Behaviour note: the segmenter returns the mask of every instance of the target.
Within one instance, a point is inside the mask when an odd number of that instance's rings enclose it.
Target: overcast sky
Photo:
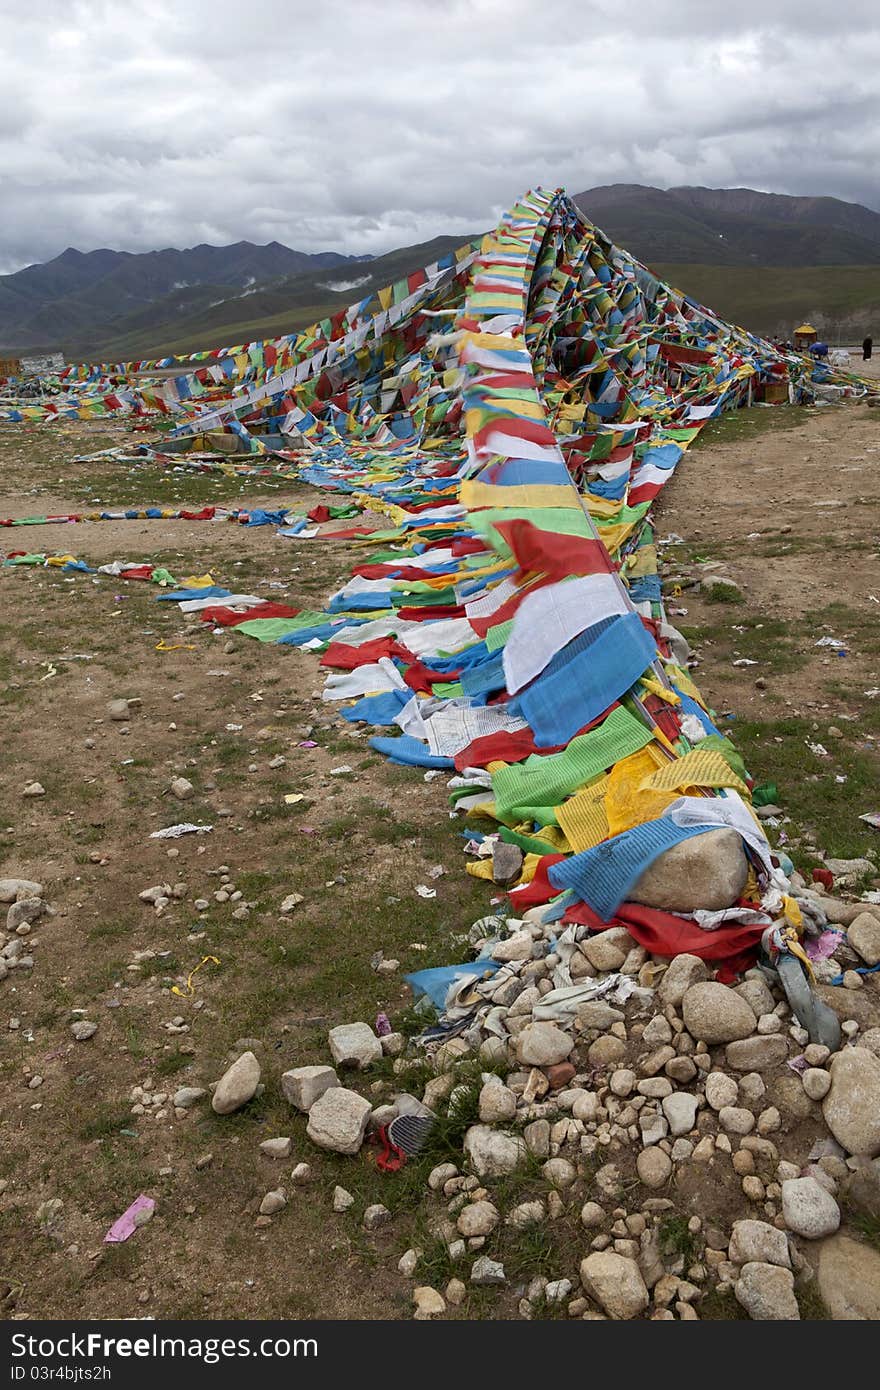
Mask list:
[[[743,186],[794,194],[828,194],[880,208],[880,25],[873,2],[811,5],[800,0],[738,0],[730,7],[704,0],[385,0],[125,0],[0,0],[0,272],[50,258],[66,247],[140,249],[276,239],[298,249],[377,253],[437,235],[481,231],[529,185],[564,186],[571,192],[610,182]]]

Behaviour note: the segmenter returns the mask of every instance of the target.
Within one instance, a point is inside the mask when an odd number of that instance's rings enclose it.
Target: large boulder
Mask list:
[[[751,1006],[730,988],[717,982],[696,983],[685,993],[682,1003],[683,1018],[688,1031],[694,1039],[700,1039],[710,1045],[728,1043],[747,1038],[755,1031],[756,1019]]]
[[[823,1116],[834,1137],[848,1153],[872,1158],[880,1154],[880,1059],[865,1048],[846,1048],[833,1057],[830,1064],[831,1087],[823,1102]]]
[[[586,1292],[597,1301],[610,1318],[617,1320],[629,1320],[639,1315],[648,1306],[649,1296],[640,1270],[636,1261],[609,1251],[593,1252],[581,1262],[580,1271],[581,1281]]]
[[[669,911],[691,912],[698,909],[719,910],[732,906],[742,895],[748,876],[748,864],[740,835],[730,828],[719,828],[695,835],[666,850],[645,870],[628,894],[629,899],[641,904]]]
[[[260,1081],[260,1064],[252,1051],[246,1051],[226,1071],[216,1085],[211,1102],[213,1111],[218,1114],[229,1114],[241,1108],[253,1098]]]
[[[371,1104],[357,1093],[339,1086],[331,1086],[311,1105],[307,1129],[308,1137],[321,1148],[348,1155],[356,1154],[362,1145],[371,1109]]]
[[[820,1295],[834,1320],[880,1320],[880,1253],[869,1245],[839,1233],[823,1241],[820,1250],[818,1269],[818,1285]]]

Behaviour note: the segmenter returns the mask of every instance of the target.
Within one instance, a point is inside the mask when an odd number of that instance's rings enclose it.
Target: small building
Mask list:
[[[807,351],[818,338],[818,332],[811,324],[805,323],[794,330],[793,338],[794,348],[800,351]]]

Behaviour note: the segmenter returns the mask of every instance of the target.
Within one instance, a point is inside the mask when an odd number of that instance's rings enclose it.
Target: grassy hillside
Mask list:
[[[165,317],[155,322],[156,305],[120,320],[109,330],[98,325],[92,338],[79,337],[64,344],[69,360],[126,360],[208,349],[218,346],[275,337],[301,329],[427,265],[463,244],[468,238],[441,236],[427,242],[396,250],[371,261],[309,271],[304,274],[279,278],[243,294],[215,286],[208,297],[217,303],[191,302],[196,297],[191,290],[176,293],[163,302]],[[327,287],[346,283],[345,290]]]
[[[880,265],[856,266],[757,267],[672,263],[652,264],[651,269],[660,277],[715,310],[719,315],[764,335],[790,336],[793,329],[805,320],[814,324],[829,341],[853,342],[861,339],[868,330],[880,338]]]

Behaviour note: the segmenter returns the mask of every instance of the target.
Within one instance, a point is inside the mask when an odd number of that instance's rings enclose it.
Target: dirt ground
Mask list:
[[[37,878],[56,910],[26,938],[35,963],[0,982],[0,1240],[7,1315],[36,1317],[409,1317],[412,1284],[396,1272],[402,1250],[432,1240],[419,1209],[425,1174],[382,1176],[365,1155],[348,1160],[317,1152],[278,1091],[277,1076],[288,1067],[326,1060],[326,1027],[386,1011],[398,1024],[410,1003],[403,972],[461,958],[460,934],[488,908],[490,887],[466,877],[443,781],[385,765],[323,700],[316,657],[224,633],[183,617],[149,585],[41,569],[0,567],[0,676],[4,758],[0,767],[0,875]],[[669,602],[702,660],[695,677],[734,733],[758,779],[773,780],[791,820],[783,834],[801,867],[825,853],[866,854],[880,843],[858,814],[876,808],[880,694],[880,588],[880,411],[857,407],[747,412],[713,427],[682,464],[658,506],[657,535],[683,538],[666,549]],[[350,542],[281,541],[273,529],[173,520],[0,529],[0,547],[71,553],[95,565],[114,559],[163,563],[178,577],[210,571],[225,586],[317,608],[344,579],[357,552]],[[64,425],[48,431],[7,426],[0,433],[0,518],[123,504],[313,505],[315,491],[70,460],[129,437],[125,425]],[[178,1086],[207,1086],[247,1044],[259,1055],[267,1088],[243,1113],[219,1118],[202,1102],[177,1119],[169,1097]],[[558,1223],[549,1246],[510,1253],[509,1271],[571,1273],[584,1249],[578,1221]],[[140,1192],[157,1199],[154,1220],[124,1245],[103,1246],[105,1230]],[[710,603],[687,586],[707,561],[741,585],[744,603]],[[456,1316],[515,1316],[514,1290],[500,1300],[472,1290]],[[282,1185],[289,1203],[268,1228],[254,1224],[261,1196]],[[380,1200],[392,1210],[392,1223],[369,1235],[360,1228],[364,1206]],[[137,894],[166,880],[180,893],[160,916]],[[149,834],[183,819],[215,828],[168,843]],[[119,695],[142,701],[129,724],[110,721],[106,703]],[[260,1140],[291,1135],[292,1158],[280,1163],[260,1155]],[[371,1099],[391,1092],[391,1065],[370,1072],[362,1087]],[[683,1215],[724,1205],[709,1191],[680,1194]],[[337,1181],[356,1195],[351,1213],[334,1215],[329,1200]],[[399,974],[378,975],[370,963],[377,949],[401,962]],[[195,784],[195,798],[179,803],[168,792],[176,774]],[[99,1024],[93,1039],[74,1042],[70,1023],[84,1017]],[[133,1115],[132,1087],[168,1097]],[[289,1173],[300,1160],[312,1165],[312,1181],[297,1188]],[[847,657],[814,643],[824,634],[846,641]],[[217,903],[223,873],[242,898]],[[287,916],[278,906],[293,891],[305,900]],[[51,1198],[64,1204],[47,1223],[38,1209]],[[419,898],[417,885],[436,888],[436,899]],[[21,796],[33,780],[46,795]]]

